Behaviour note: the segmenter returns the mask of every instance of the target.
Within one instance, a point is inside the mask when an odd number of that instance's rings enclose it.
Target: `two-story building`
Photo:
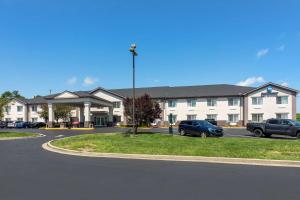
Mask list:
[[[283,118],[296,119],[296,98],[298,91],[294,89],[273,83],[269,83],[258,87],[249,87],[223,84],[213,85],[188,86],[174,87],[160,87],[136,88],[136,95],[139,96],[146,94],[150,95],[152,99],[158,101],[162,109],[161,120],[162,124],[168,124],[170,115],[174,118],[171,120],[177,123],[182,120],[193,119],[215,119],[221,125],[244,125],[249,122],[261,122],[270,118]],[[90,91],[81,91],[73,92],[67,91],[42,97],[40,96],[30,99],[21,100],[19,99],[13,99],[8,105],[4,107],[4,120],[45,121],[38,115],[43,105],[48,105],[49,121],[48,123],[50,127],[54,120],[53,113],[53,105],[58,104],[67,104],[73,106],[72,116],[84,123],[86,127],[92,123],[96,126],[105,126],[107,122],[126,123],[124,115],[123,99],[132,96],[132,88],[107,90],[103,88],[97,88]]]

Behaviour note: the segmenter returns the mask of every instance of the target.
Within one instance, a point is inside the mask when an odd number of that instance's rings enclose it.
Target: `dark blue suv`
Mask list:
[[[220,127],[216,126],[212,124],[207,121],[203,120],[184,120],[186,121],[181,121],[178,128],[180,135],[195,135],[200,136],[203,138],[207,137],[208,136],[222,137],[223,135],[223,129]]]

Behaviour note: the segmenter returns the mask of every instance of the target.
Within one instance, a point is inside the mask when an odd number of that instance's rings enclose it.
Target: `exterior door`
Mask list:
[[[99,126],[97,127],[102,126],[107,126],[107,121],[108,117],[106,116],[95,116],[94,119],[95,126]]]

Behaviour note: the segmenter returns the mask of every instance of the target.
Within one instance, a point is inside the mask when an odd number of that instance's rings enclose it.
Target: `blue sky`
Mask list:
[[[85,0],[81,1],[71,0],[0,0],[0,92],[7,90],[18,90],[27,97],[39,94],[43,95],[48,94],[50,89],[54,92],[66,90],[86,90],[101,86],[107,88],[118,88],[131,87],[131,59],[128,49],[131,43],[137,43],[139,55],[137,59],[137,86],[194,85],[222,83],[250,85],[259,85],[270,81],[287,85],[293,88],[300,89],[299,75],[300,69],[300,1],[284,0],[226,0],[211,0],[203,1],[183,0],[179,1],[159,0],[144,1],[132,0]],[[298,106],[300,102],[298,97]]]

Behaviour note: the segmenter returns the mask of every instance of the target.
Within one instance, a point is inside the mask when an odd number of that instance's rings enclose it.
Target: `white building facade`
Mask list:
[[[198,86],[166,87],[136,88],[137,97],[148,93],[154,101],[158,101],[162,109],[161,120],[161,125],[167,125],[172,115],[172,121],[176,124],[183,120],[194,120],[215,119],[219,125],[237,125],[242,126],[250,122],[262,122],[270,118],[279,118],[296,119],[296,104],[297,90],[272,83],[269,83],[256,88],[231,85],[208,85]],[[130,88],[126,89],[121,89],[107,90],[103,88],[97,88],[90,91],[84,91],[72,92],[66,91],[62,93],[22,100],[18,99],[12,99],[4,108],[4,116],[2,120],[11,121],[23,121],[42,122],[44,121],[39,114],[44,106],[42,105],[47,105],[49,110],[49,119],[48,123],[50,127],[54,121],[53,110],[53,105],[58,104],[68,104],[74,107],[71,117],[77,119],[86,127],[92,124],[95,126],[105,126],[111,122],[118,124],[126,124],[126,119],[124,115],[123,99],[127,97],[131,97],[132,91]]]

